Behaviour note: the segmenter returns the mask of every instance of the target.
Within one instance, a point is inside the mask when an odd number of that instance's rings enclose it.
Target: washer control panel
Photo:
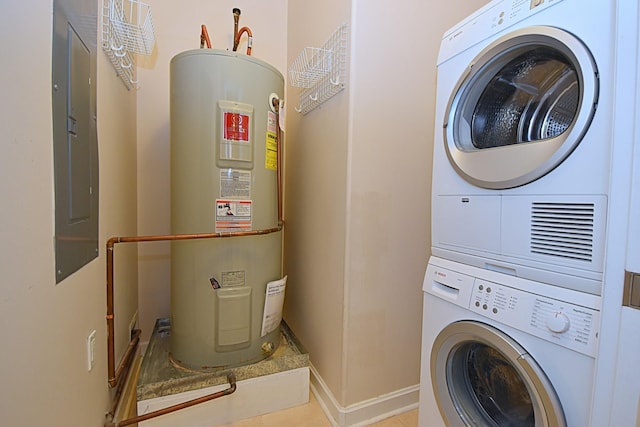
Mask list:
[[[589,308],[524,291],[481,279],[476,278],[472,290],[469,309],[477,313],[544,339],[585,354],[595,357],[597,342],[597,326],[599,322],[599,311]]]

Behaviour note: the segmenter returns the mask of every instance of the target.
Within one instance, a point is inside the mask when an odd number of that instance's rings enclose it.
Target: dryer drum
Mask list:
[[[514,31],[496,40],[476,55],[469,63],[460,79],[454,86],[444,115],[443,136],[446,155],[456,172],[469,183],[482,188],[507,189],[524,185],[541,178],[561,164],[577,147],[590,126],[598,101],[599,78],[595,62],[586,46],[572,35],[557,28],[538,26]]]
[[[567,130],[572,123],[578,111],[580,92],[576,70],[567,58],[546,47],[540,47],[526,52],[512,60],[499,71],[488,84],[479,98],[472,116],[471,140],[474,147],[479,149],[496,147],[557,137]]]

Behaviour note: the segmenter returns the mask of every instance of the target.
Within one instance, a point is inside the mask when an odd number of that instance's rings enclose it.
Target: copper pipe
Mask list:
[[[236,51],[238,46],[239,40],[237,41],[239,18],[241,13],[241,9],[235,8],[231,11],[233,12],[234,22],[233,44],[233,48],[231,49],[235,52]]]
[[[229,373],[227,377],[230,387],[221,391],[188,401],[165,408],[151,412],[147,414],[126,419],[118,423],[116,427],[122,427],[134,424],[183,409],[202,403],[216,399],[234,393],[236,390],[236,378],[234,373]]]
[[[108,329],[108,382],[110,387],[115,387],[119,379],[115,375],[115,340],[114,335],[115,331],[114,324],[114,299],[113,274],[114,270],[113,265],[113,253],[115,241],[112,239],[107,240],[106,255],[106,267],[107,307],[107,313],[106,317]]]
[[[129,243],[167,241],[236,237],[263,235],[277,232],[282,230],[282,222],[279,218],[277,227],[259,230],[239,232],[227,232],[192,234],[162,235],[136,236],[124,237],[113,237],[108,240],[106,246],[107,286],[107,313],[106,317],[108,329],[108,382],[111,387],[115,387],[121,379],[122,373],[127,362],[126,357],[131,350],[131,343],[117,370],[115,368],[115,348],[114,305],[114,270],[113,251],[116,243]]]
[[[252,34],[251,30],[247,27],[242,27],[238,32],[234,40],[234,51],[236,51],[238,46],[240,42],[240,39],[244,33],[247,33],[248,37],[247,51],[246,54],[250,56],[251,55],[252,45]]]
[[[201,25],[200,48],[204,48],[205,42],[208,49],[212,47],[209,35],[205,24]]]
[[[281,146],[280,117],[280,100],[273,97],[272,104],[275,109],[276,119],[276,151],[277,160],[276,158],[277,178],[277,201],[278,215],[279,225],[283,225],[283,214],[282,210],[283,206],[282,199],[282,169],[281,165],[282,159]]]
[[[111,410],[107,414],[108,419],[112,420],[115,415],[117,410],[120,403],[120,399],[127,381],[121,381],[117,386],[113,399]],[[141,334],[141,329],[136,329],[133,334],[132,339],[129,345],[130,348],[136,349],[139,343],[139,339]],[[133,357],[124,367],[123,371],[121,375],[125,377],[127,376],[133,363]],[[135,355],[135,351],[131,351],[127,350],[127,354],[125,354],[124,359]]]
[[[135,352],[139,343],[142,330],[138,329],[134,331],[134,333],[122,358],[122,362],[119,366],[115,373],[115,378],[119,379],[126,376],[134,356],[135,356]]]

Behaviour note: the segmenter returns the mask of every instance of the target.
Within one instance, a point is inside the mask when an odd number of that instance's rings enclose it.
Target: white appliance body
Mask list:
[[[516,276],[597,295],[601,295],[610,167],[613,78],[614,14],[615,2],[587,2],[575,0],[495,0],[447,32],[443,38],[439,54],[435,125],[432,201],[432,253],[440,257]]]
[[[431,257],[423,283],[424,301],[419,422],[420,427],[504,426],[511,425],[538,427],[589,426],[600,313],[600,297],[511,276],[438,258]]]

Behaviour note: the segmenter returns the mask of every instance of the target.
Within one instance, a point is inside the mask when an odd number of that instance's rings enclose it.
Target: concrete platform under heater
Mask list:
[[[170,361],[170,323],[168,319],[158,319],[143,359],[137,386],[137,412],[141,415],[229,388],[226,375],[231,371],[236,374],[237,390],[233,394],[139,423],[140,427],[173,427],[177,426],[200,427],[211,427],[280,410],[307,403],[309,399],[309,357],[284,321],[281,326],[281,344],[274,354],[264,360],[250,365],[205,372],[189,370],[177,366]]]

